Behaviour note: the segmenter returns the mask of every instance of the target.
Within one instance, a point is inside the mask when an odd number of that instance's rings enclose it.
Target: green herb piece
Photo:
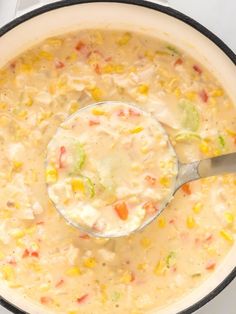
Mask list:
[[[85,163],[86,155],[82,145],[78,142],[75,145],[75,172],[80,172],[80,171],[84,164]]]
[[[177,142],[186,142],[197,141],[201,140],[201,139],[200,135],[194,132],[190,132],[191,131],[187,132],[181,132],[175,135],[174,140]]]
[[[166,258],[166,264],[167,268],[169,268],[174,265],[176,261],[175,262],[176,254],[176,253],[172,251],[173,252],[170,252],[168,256]]]
[[[179,55],[180,54],[176,47],[172,46],[173,45],[168,45],[166,48],[172,52]]]
[[[191,130],[189,131],[195,132],[198,130],[200,123],[200,118],[199,113],[195,105],[190,102],[186,100],[184,100],[179,103],[179,106],[182,112],[182,126],[186,129]]]
[[[112,295],[111,300],[112,298],[113,303],[114,302],[120,301],[119,300],[121,297],[121,293],[115,291]]]
[[[225,146],[225,140],[223,136],[219,135],[218,138],[220,144],[223,149]]]
[[[193,278],[197,278],[202,276],[202,274],[200,273],[195,273],[194,275],[193,273],[191,277]]]

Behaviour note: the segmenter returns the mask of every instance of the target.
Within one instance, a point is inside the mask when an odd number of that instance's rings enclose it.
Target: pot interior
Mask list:
[[[137,32],[158,38],[175,44],[175,46],[183,49],[190,55],[207,67],[223,85],[225,89],[231,97],[232,101],[236,103],[236,68],[232,61],[228,58],[224,52],[205,36],[187,24],[176,18],[161,12],[148,8],[132,4],[112,3],[104,3],[87,3],[70,5],[52,10],[31,18],[9,31],[0,38],[0,45],[1,49],[0,58],[0,67],[15,56],[39,42],[48,37],[69,32],[76,30],[92,28],[115,29]],[[233,270],[235,266],[236,254],[236,243],[231,251],[222,262],[212,276],[196,289],[177,302],[168,306],[169,307],[158,311],[159,314],[175,314],[189,307],[203,298],[219,285]],[[5,286],[1,285],[0,292],[3,297],[25,311],[32,313],[46,313],[44,309],[37,307],[30,301],[24,299]]]

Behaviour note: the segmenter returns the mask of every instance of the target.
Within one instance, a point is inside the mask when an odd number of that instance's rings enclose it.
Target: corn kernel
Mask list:
[[[50,284],[42,284],[39,286],[39,290],[43,292],[47,292],[50,288]]]
[[[4,259],[5,257],[5,256],[1,251],[0,253],[0,260]]]
[[[160,228],[164,228],[166,225],[166,219],[164,217],[160,217],[157,219],[157,223]]]
[[[7,108],[7,104],[3,103],[0,103],[0,110],[5,110]]]
[[[39,249],[39,245],[36,243],[34,241],[31,245],[32,252],[33,251],[38,251]]]
[[[211,94],[212,97],[220,97],[224,95],[224,91],[223,90],[219,88],[219,89],[214,90]]]
[[[35,272],[41,272],[42,270],[42,269],[38,262],[32,262],[34,263],[30,263],[29,262],[28,267],[34,271]]]
[[[1,267],[1,272],[3,276],[3,280],[4,279],[8,281],[10,281],[14,279],[15,277],[15,272],[12,266],[10,265],[3,265],[5,266]]]
[[[100,115],[104,115],[107,113],[105,111],[99,108],[93,108],[91,111],[93,115],[100,116]]]
[[[228,129],[225,130],[227,134],[233,137],[236,137],[236,132],[232,130]]]
[[[187,216],[186,224],[189,229],[191,229],[195,227],[196,225],[195,219],[191,216],[189,216],[188,218]]]
[[[55,38],[49,38],[48,40],[47,38],[47,43],[52,46],[56,47],[60,47],[62,44],[62,40]]]
[[[58,172],[56,168],[48,168],[46,171],[46,182],[49,183],[55,183],[57,181],[58,177]]]
[[[233,223],[235,218],[233,214],[234,213],[228,212],[226,212],[225,215],[226,220],[228,224],[232,224]]]
[[[100,289],[101,293],[101,300],[104,305],[106,303],[108,299],[107,294],[107,290],[106,292],[107,288],[106,285],[101,285]]]
[[[84,264],[85,267],[90,268],[94,268],[96,266],[96,262],[95,258],[90,257],[90,258],[85,259],[83,264]]]
[[[102,98],[102,92],[100,88],[96,87],[90,90],[90,91],[92,98],[96,101],[100,101]]]
[[[102,68],[102,72],[106,73],[107,74],[115,73],[120,74],[124,72],[124,66],[120,64],[108,64]]]
[[[80,104],[78,103],[72,103],[69,110],[69,113],[72,114],[79,110],[80,108]]]
[[[70,61],[72,62],[77,60],[78,58],[78,54],[76,52],[72,52],[69,57]]]
[[[210,256],[214,256],[217,255],[217,252],[215,248],[214,247],[210,247],[206,249],[208,250],[207,251]]]
[[[147,50],[144,52],[144,56],[146,57],[151,61],[155,60],[154,59],[154,55],[155,56],[153,52],[151,50]]]
[[[10,234],[10,235],[16,239],[19,239],[25,236],[25,231],[20,229],[15,229],[11,231]]]
[[[160,178],[160,184],[165,187],[170,187],[171,182],[169,178],[165,176],[164,176]]]
[[[137,265],[137,269],[141,271],[142,271],[146,270],[147,266],[147,263],[141,263]]]
[[[52,54],[46,51],[43,51],[43,50],[39,52],[39,56],[42,58],[47,59],[45,60],[51,61],[53,58]]]
[[[144,147],[140,147],[142,148],[140,149],[143,154],[147,154],[150,150],[147,146],[142,146]]]
[[[119,38],[117,42],[118,44],[118,45],[122,46],[128,44],[131,39],[132,36],[131,35],[129,32],[125,32],[127,33],[124,33],[122,37]]]
[[[125,284],[129,284],[133,279],[132,273],[129,271],[125,271],[120,280],[120,282]]]
[[[199,202],[195,203],[195,204],[192,209],[195,214],[198,214],[201,210],[203,206],[204,205],[200,202]]]
[[[79,267],[78,266],[74,266],[70,268],[66,271],[66,275],[71,276],[69,277],[73,277],[81,275],[81,271]]]
[[[188,92],[184,94],[186,95],[185,96],[188,100],[193,101],[196,99],[196,92]]]
[[[32,71],[32,66],[29,64],[23,63],[20,68],[21,71],[25,73],[28,73]]]
[[[175,96],[179,99],[181,96],[181,92],[179,88],[176,88],[174,91]]]
[[[149,86],[146,84],[142,84],[138,86],[138,92],[143,95],[147,95],[149,91]]]
[[[234,241],[234,237],[228,232],[222,229],[220,232],[221,237],[225,239],[227,241],[231,243],[235,242]]]
[[[78,311],[72,311],[74,310],[67,312],[67,314],[78,314]]]
[[[144,248],[149,248],[151,245],[151,240],[149,238],[145,237],[143,237],[140,241],[141,246]]]
[[[71,187],[74,193],[75,192],[83,192],[84,194],[85,188],[84,183],[81,179],[77,178],[73,178],[71,181]]]
[[[135,127],[135,128],[130,130],[129,133],[134,134],[141,133],[139,132],[143,131],[144,128],[140,126],[139,127]]]
[[[209,151],[209,145],[207,141],[203,140],[200,144],[199,147],[200,151],[205,154],[207,154]]]
[[[23,164],[22,162],[18,161],[13,161],[13,171],[19,172],[22,168]]]
[[[154,274],[158,276],[163,275],[165,271],[165,264],[163,260],[160,260],[157,264],[154,269]]]

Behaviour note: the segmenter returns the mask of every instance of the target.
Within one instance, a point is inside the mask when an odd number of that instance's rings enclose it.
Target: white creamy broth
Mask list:
[[[58,127],[67,117],[81,108],[98,101],[117,100],[136,104],[162,122],[166,129],[181,161],[187,162],[235,151],[236,145],[236,111],[234,105],[216,79],[200,64],[171,44],[133,33],[110,32],[102,30],[88,30],[49,39],[18,57],[0,71],[0,139],[1,161],[0,184],[1,188],[0,209],[0,270],[1,278],[12,288],[56,313],[78,314],[123,313],[142,314],[156,308],[164,307],[188,293],[201,284],[217,267],[232,247],[235,238],[236,190],[236,175],[214,177],[187,184],[176,194],[174,199],[161,216],[143,231],[126,238],[101,240],[92,238],[67,225],[48,198],[46,186],[44,163],[47,145]]]
[[[47,153],[47,163],[46,178],[50,198],[58,209],[68,221],[104,236],[115,236],[126,235],[139,228],[165,207],[167,202],[171,199],[177,173],[177,161],[175,153],[162,126],[148,113],[128,104],[117,102],[106,102],[97,104],[78,111],[61,124],[48,146]]]

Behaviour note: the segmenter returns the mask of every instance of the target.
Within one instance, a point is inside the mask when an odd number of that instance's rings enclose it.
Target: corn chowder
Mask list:
[[[92,238],[66,223],[48,197],[45,175],[46,148],[57,129],[64,120],[79,109],[95,102],[106,100],[117,100],[133,103],[162,122],[166,129],[181,161],[187,162],[234,151],[236,147],[236,109],[222,87],[207,69],[171,44],[133,33],[129,33],[88,30],[56,38],[51,38],[21,55],[0,70],[0,133],[1,162],[0,183],[1,187],[0,210],[0,280],[15,290],[54,313],[79,314],[121,313],[140,314],[166,306],[181,298],[198,286],[212,274],[232,247],[235,239],[236,189],[236,175],[213,177],[188,184],[178,191],[173,200],[159,218],[141,232],[121,239],[100,239]],[[59,168],[55,165],[46,176],[58,177]],[[168,187],[168,180],[164,177],[159,182],[161,186]],[[170,163],[164,162],[160,165],[165,173]],[[144,156],[148,145],[148,141],[141,146]],[[138,163],[135,167],[139,173],[143,165]]]

